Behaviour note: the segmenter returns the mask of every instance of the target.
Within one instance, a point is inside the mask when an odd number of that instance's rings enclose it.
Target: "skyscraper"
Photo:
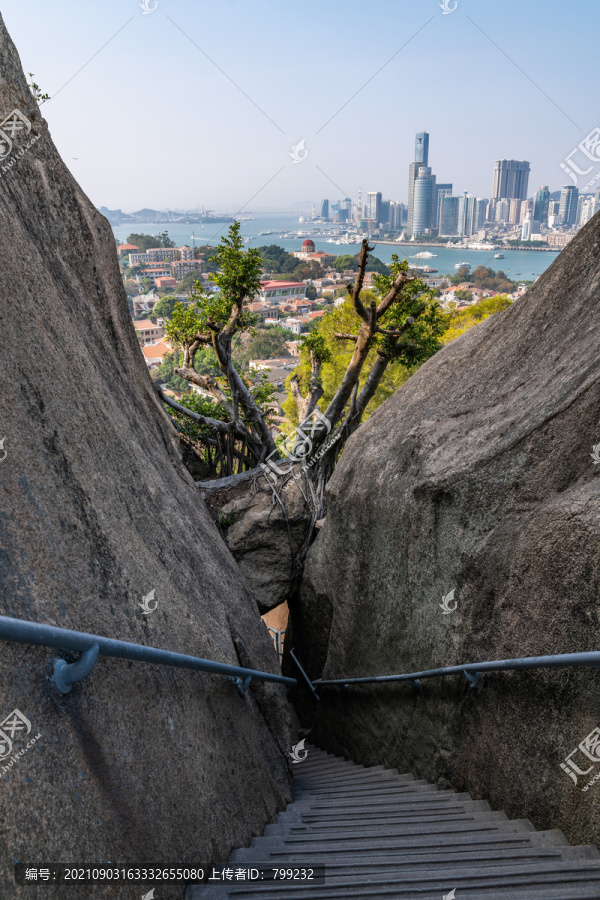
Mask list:
[[[444,197],[452,196],[453,185],[440,183],[436,187],[436,199],[434,221],[434,226],[439,229],[440,220],[441,202]]]
[[[323,199],[321,206],[321,218],[325,219],[329,219],[330,212],[329,207],[329,199]]]
[[[493,199],[519,199],[523,200],[527,198],[528,183],[530,168],[530,163],[526,161],[506,160],[495,160]]]
[[[562,225],[574,225],[577,221],[577,216],[579,193],[578,189],[572,185],[567,185],[562,188],[560,197],[559,218]]]
[[[535,196],[534,219],[542,224],[547,224],[548,218],[548,211],[550,198],[550,194],[548,186],[540,186],[540,187]]]
[[[458,229],[459,197],[446,196],[441,199],[438,225],[439,235],[450,237],[458,234]]]
[[[374,222],[376,226],[381,222],[381,214],[382,192],[369,192],[367,196],[367,204],[366,217]]]
[[[428,166],[429,143],[429,134],[425,131],[416,134],[415,141],[415,157],[409,168],[408,207],[408,230],[412,232],[413,218],[414,194],[414,187],[420,168]]]
[[[426,166],[419,166],[418,175],[414,183],[413,204],[412,235],[424,234],[436,226],[434,222],[436,195],[436,176],[432,175],[431,168]]]

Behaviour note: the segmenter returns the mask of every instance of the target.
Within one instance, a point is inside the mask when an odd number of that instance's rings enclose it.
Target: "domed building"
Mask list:
[[[310,239],[304,240],[300,251],[292,251],[291,255],[301,260],[321,262],[324,265],[331,265],[335,257],[322,251],[316,251],[314,242]]]

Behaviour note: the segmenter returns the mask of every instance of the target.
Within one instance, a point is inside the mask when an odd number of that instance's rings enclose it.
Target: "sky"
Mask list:
[[[413,158],[415,131],[430,132],[430,164],[439,181],[484,198],[491,195],[495,158],[525,159],[531,161],[530,196],[542,183],[554,190],[569,182],[559,164],[600,123],[596,43],[600,22],[600,3],[591,0],[442,0],[452,12],[444,12],[441,0],[321,0],[320,4],[285,0],[143,0],[152,12],[145,12],[137,0],[3,0],[2,15],[26,70],[52,99],[41,107],[60,154],[95,205],[126,210],[207,208],[218,212],[298,209],[311,203],[380,190],[384,199],[407,201],[408,167]]]

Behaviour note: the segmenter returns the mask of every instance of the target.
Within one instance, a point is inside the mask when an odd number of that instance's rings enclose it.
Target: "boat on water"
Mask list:
[[[456,264],[455,264],[454,268],[457,270],[462,269],[460,268],[465,268],[469,270],[472,268],[470,264],[465,262],[461,262]]]
[[[276,233],[275,232],[270,230],[260,231],[260,236],[268,235],[272,235]]]
[[[418,253],[413,257],[418,259],[433,258],[437,256],[437,255],[432,253],[428,251]]]
[[[498,253],[494,255],[494,259],[501,259],[505,258],[503,253]]]

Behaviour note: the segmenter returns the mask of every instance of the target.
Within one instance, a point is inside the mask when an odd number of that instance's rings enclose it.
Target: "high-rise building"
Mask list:
[[[579,193],[578,188],[570,184],[562,187],[560,198],[559,217],[561,225],[571,226],[577,223],[577,213]]]
[[[510,206],[510,201],[506,198],[499,198],[495,204],[495,222],[504,225],[508,222]]]
[[[456,236],[458,233],[459,197],[446,196],[441,199],[438,226],[438,231],[439,235],[446,237]]]
[[[508,220],[509,224],[518,224],[520,221],[521,203],[521,199],[513,198],[509,200],[509,218]]]
[[[493,199],[519,199],[523,200],[527,198],[530,163],[526,161],[508,160],[495,160]]]
[[[367,196],[367,202],[366,217],[374,222],[376,226],[381,222],[381,214],[382,192],[369,192]]]
[[[416,134],[415,141],[415,153],[414,162],[410,164],[409,171],[408,202],[408,230],[412,232],[413,224],[414,187],[420,168],[428,166],[429,143],[429,134],[425,131]]]
[[[435,227],[439,227],[440,216],[441,202],[444,197],[452,196],[453,184],[448,184],[440,183],[436,185],[436,198],[434,222]]]
[[[540,187],[535,196],[534,215],[534,219],[542,224],[547,224],[548,218],[548,210],[550,199],[549,186],[540,186]]]
[[[379,223],[385,226],[389,226],[390,222],[390,213],[391,201],[383,201],[382,199],[380,207],[380,218]]]
[[[415,161],[426,167],[428,166],[429,142],[429,134],[424,131],[416,134],[415,143]]]
[[[391,229],[396,230],[401,230],[405,217],[405,207],[403,203],[391,201],[390,204],[390,209],[389,224]]]
[[[474,234],[484,227],[486,221],[488,202],[486,199],[480,198],[476,198],[474,202],[472,222],[472,229],[471,233]]]
[[[329,199],[323,199],[321,206],[321,218],[328,220],[330,215],[329,203]]]
[[[421,166],[418,171],[418,175],[414,183],[412,230],[413,235],[429,233],[435,226],[434,220],[436,193],[436,176],[431,174],[431,167]]]
[[[471,235],[473,230],[473,213],[475,198],[466,192],[459,197],[458,222],[458,235],[463,236]]]
[[[578,224],[581,226],[585,225],[600,209],[600,200],[591,195],[583,198],[583,201],[581,211],[578,220]]]

